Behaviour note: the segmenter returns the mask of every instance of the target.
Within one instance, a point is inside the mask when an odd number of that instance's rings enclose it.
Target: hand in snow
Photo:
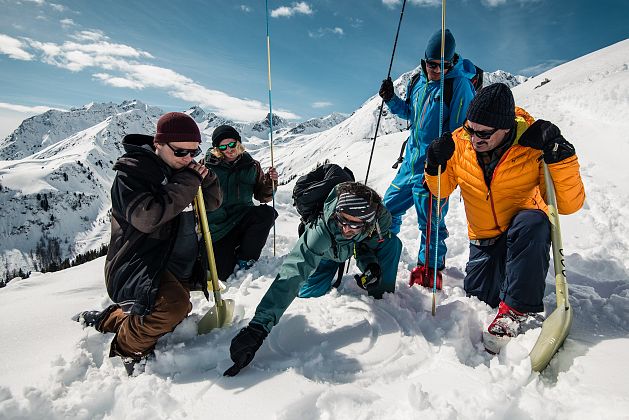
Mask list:
[[[364,273],[359,275],[357,274],[354,276],[358,286],[365,290],[369,291],[376,288],[380,285],[381,270],[379,265],[376,263],[370,263],[367,267]]]
[[[238,374],[242,368],[246,367],[253,359],[256,352],[262,344],[268,333],[258,324],[250,324],[241,330],[232,340],[230,348],[230,355],[234,365],[224,372],[224,376],[228,376],[232,377]]]

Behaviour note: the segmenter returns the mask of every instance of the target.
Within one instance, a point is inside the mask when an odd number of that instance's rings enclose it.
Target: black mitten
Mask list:
[[[555,125],[548,121],[542,120],[537,120],[523,133],[518,142],[522,146],[529,147],[543,151],[544,161],[549,164],[558,162],[574,155],[575,151],[574,147],[562,136],[559,128]]]
[[[447,161],[453,156],[455,149],[455,144],[450,132],[444,132],[440,138],[438,138],[431,142],[426,151],[426,172],[430,175],[437,175],[439,167],[441,164],[442,172],[445,171]]]
[[[256,352],[262,344],[268,333],[263,329],[261,325],[255,324],[249,324],[248,326],[240,330],[240,332],[232,339],[230,349],[230,355],[234,365],[224,372],[224,376],[234,376],[238,374],[242,368],[246,367],[253,359]]]
[[[389,77],[383,81],[379,90],[379,96],[386,102],[387,102],[393,98],[394,94],[394,88],[393,83],[391,78]]]
[[[368,264],[364,273],[360,274],[356,274],[354,277],[356,281],[358,286],[368,291],[377,288],[380,284],[381,271],[380,267],[376,262]]]

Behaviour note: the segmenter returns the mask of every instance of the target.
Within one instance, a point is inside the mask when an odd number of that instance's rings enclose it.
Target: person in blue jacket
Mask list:
[[[391,220],[390,212],[382,205],[380,196],[371,188],[355,182],[344,182],[336,186],[329,194],[324,205],[323,215],[313,224],[308,225],[293,249],[285,259],[276,278],[257,307],[255,314],[248,326],[242,329],[231,342],[230,353],[234,365],[225,372],[224,376],[234,376],[252,361],[255,353],[291,303],[298,296],[303,285],[311,281],[311,277],[322,260],[329,260],[338,263],[348,260],[351,256],[355,256],[357,266],[362,270],[362,274],[354,276],[358,285],[367,291],[368,295],[379,298],[386,292],[394,292],[401,249],[401,241],[389,231]],[[331,290],[331,284],[327,281],[327,290]]]
[[[420,284],[427,287],[432,287],[435,264],[435,253],[434,239],[437,227],[437,201],[424,186],[424,168],[426,157],[426,150],[431,141],[439,137],[440,105],[442,95],[444,96],[442,130],[452,132],[464,123],[468,106],[476,92],[471,80],[476,76],[476,68],[472,62],[455,53],[455,39],[450,30],[445,29],[444,61],[444,93],[441,89],[441,30],[436,31],[428,41],[424,58],[421,62],[421,73],[412,79],[408,86],[405,101],[396,95],[390,78],[383,81],[379,93],[392,113],[409,121],[410,134],[405,147],[405,154],[398,171],[386,192],[384,198],[384,204],[392,216],[391,232],[399,233],[403,215],[414,205],[417,214],[419,229],[421,233],[417,265],[411,272],[410,284]],[[438,272],[437,287],[441,289],[441,271],[444,267],[446,250],[445,240],[448,235],[444,220],[448,207],[447,199],[438,203],[441,207],[441,221],[438,227],[437,268]],[[426,237],[430,212],[432,213],[430,230],[431,239],[428,260],[426,261]]]

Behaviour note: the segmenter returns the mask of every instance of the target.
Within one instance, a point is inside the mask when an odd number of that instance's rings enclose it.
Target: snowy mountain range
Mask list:
[[[121,138],[130,133],[153,134],[157,120],[164,112],[160,109],[135,100],[121,103],[93,103],[66,111],[52,110],[27,119],[10,135],[0,141],[0,217],[4,221],[0,230],[0,279],[7,270],[30,270],[37,268],[37,262],[49,264],[51,259],[71,258],[108,242],[110,201],[109,192],[113,179],[112,164],[122,153]],[[337,113],[295,124],[273,115],[274,145],[278,147],[276,165],[286,181],[308,171],[317,162],[320,151],[312,146],[321,140],[332,150],[341,143],[368,142],[373,138],[381,99],[375,94],[350,116]],[[268,150],[269,117],[259,122],[241,123],[228,120],[195,106],[185,111],[197,122],[202,133],[204,151],[211,146],[211,134],[215,127],[225,123],[234,126],[243,136],[245,146],[252,152]],[[400,132],[407,129],[407,122],[389,113],[385,106],[378,135]],[[486,80],[507,82],[512,86],[524,80],[523,76],[514,76],[500,70],[486,75]],[[398,93],[405,96],[406,85],[417,68],[400,76],[395,82]],[[305,151],[309,152],[297,159],[296,155]]]

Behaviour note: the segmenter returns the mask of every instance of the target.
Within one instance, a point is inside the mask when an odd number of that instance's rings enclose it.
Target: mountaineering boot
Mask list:
[[[147,361],[155,359],[155,354],[152,350],[148,355],[140,357],[126,357],[120,356],[128,376],[136,376],[145,372]]]
[[[108,307],[102,311],[84,311],[77,314],[71,319],[78,322],[84,327],[94,327],[98,332],[103,332],[99,327],[103,321],[107,318],[109,314],[118,308],[118,304],[113,304]]]
[[[412,269],[410,276],[409,286],[416,284],[423,286],[423,287],[432,288],[434,283],[434,270],[431,268],[423,265],[419,265]],[[442,290],[442,275],[441,270],[437,270],[437,290]]]
[[[136,376],[145,372],[147,357],[138,358],[130,357],[121,357],[122,361],[128,376]]]
[[[520,332],[521,323],[527,320],[529,314],[520,312],[508,306],[505,302],[501,301],[499,305],[498,312],[496,316],[489,326],[487,330],[483,332],[483,342],[487,352],[494,354],[499,353],[501,348],[505,346],[511,338],[516,337]]]

